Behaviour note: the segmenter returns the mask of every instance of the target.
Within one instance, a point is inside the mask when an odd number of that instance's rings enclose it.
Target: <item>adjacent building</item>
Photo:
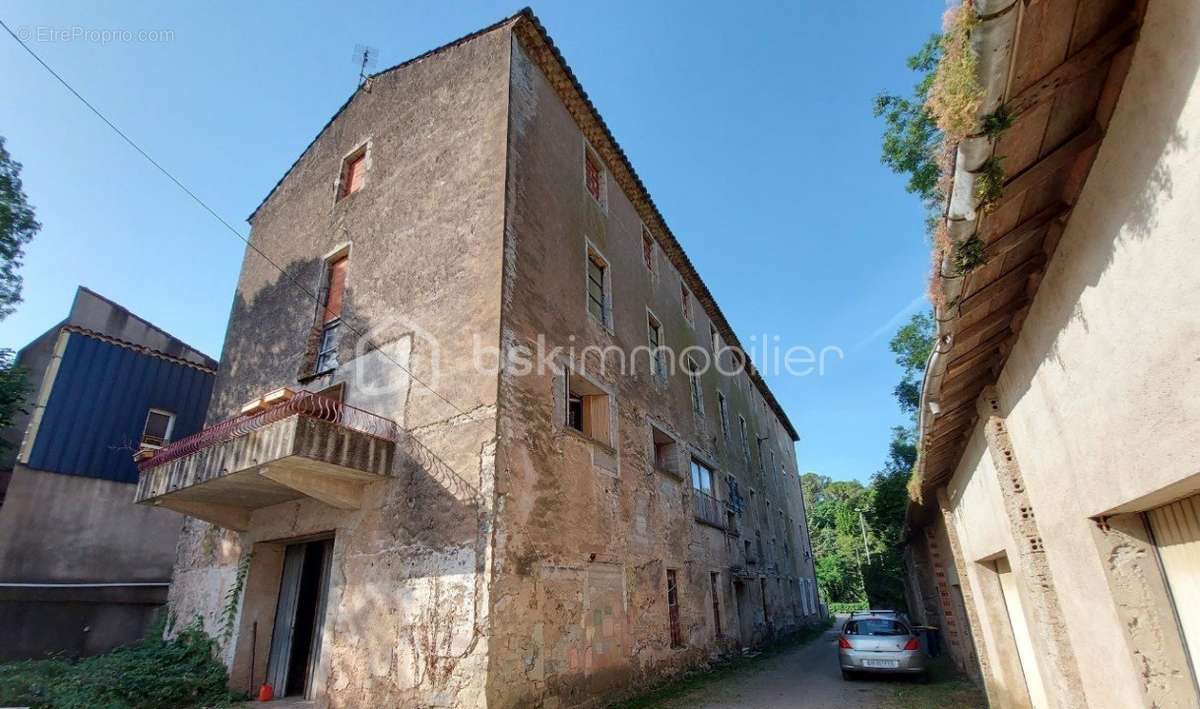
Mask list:
[[[994,142],[985,134],[960,143],[948,216],[956,240],[978,235],[984,264],[961,276],[947,258],[935,285],[940,291],[938,342],[924,381],[919,471],[923,499],[909,508],[909,598],[916,615],[944,629],[957,660],[980,677],[993,707],[1196,707],[1200,656],[1200,318],[1200,199],[1200,5],[1176,0],[1025,2],[979,0],[973,40],[984,97],[981,117],[1004,105],[1012,124]],[[999,200],[980,212],[972,173],[991,155],[1001,156],[1005,177]]]
[[[525,12],[371,77],[333,117],[250,217],[252,245],[243,264],[206,429],[143,462],[137,501],[187,515],[169,600],[178,624],[198,618],[219,638],[236,688],[271,683],[277,696],[305,696],[331,706],[553,707],[589,703],[811,622],[820,615],[790,423],[571,70],[531,12]]]
[[[166,599],[182,518],[177,513],[131,504],[138,473],[132,456],[141,448],[157,449],[200,429],[209,401],[217,362],[99,294],[80,286],[67,317],[18,352],[15,365],[26,369],[32,390],[26,410],[1,434],[7,446],[2,464],[7,488],[0,510],[0,653],[2,659],[36,658],[51,653],[88,656],[140,638]]]

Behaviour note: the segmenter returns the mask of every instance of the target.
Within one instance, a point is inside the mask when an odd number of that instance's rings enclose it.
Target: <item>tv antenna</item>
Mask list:
[[[359,78],[358,87],[366,85],[369,92],[369,82],[370,74],[377,64],[378,49],[365,45],[355,45],[354,54],[352,60],[355,66],[359,66]]]

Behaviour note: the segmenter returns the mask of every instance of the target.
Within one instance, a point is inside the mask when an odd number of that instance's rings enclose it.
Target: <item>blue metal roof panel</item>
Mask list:
[[[29,456],[28,466],[35,469],[132,483],[137,481],[137,470],[132,458],[140,439],[148,410],[154,408],[172,412],[176,416],[171,438],[176,440],[196,432],[202,427],[213,385],[214,375],[198,368],[85,335],[77,331],[68,334],[68,341]]]

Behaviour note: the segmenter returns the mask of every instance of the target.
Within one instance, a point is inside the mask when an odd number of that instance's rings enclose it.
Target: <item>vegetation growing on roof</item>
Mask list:
[[[983,97],[983,91],[978,79],[978,58],[971,47],[971,34],[979,21],[970,0],[950,9],[946,12],[941,45],[941,56],[933,76],[928,96],[927,104],[946,140],[953,145],[978,131],[979,125],[977,117]]]
[[[977,211],[986,214],[994,210],[1003,194],[1005,175],[1001,162],[1003,157],[993,155],[987,159],[976,174],[974,190],[977,201]]]

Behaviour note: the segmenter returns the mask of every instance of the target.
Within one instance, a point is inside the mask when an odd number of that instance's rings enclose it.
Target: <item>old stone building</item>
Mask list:
[[[170,596],[176,627],[198,619],[219,639],[236,688],[271,683],[277,695],[304,695],[333,706],[563,707],[591,702],[815,620],[819,610],[793,443],[798,436],[571,71],[531,12],[526,11],[370,78],[326,125],[255,212],[206,430],[143,463],[138,500],[188,514]]]
[[[1200,370],[1196,350],[1200,329],[1200,244],[1195,229],[1200,220],[1200,81],[1200,5],[1182,0],[1025,2],[975,1],[979,22],[972,35],[984,97],[981,118],[1004,106],[1012,124],[995,136],[980,134],[959,143],[947,226],[957,240],[978,236],[984,263],[962,275],[947,258],[939,275],[938,340],[924,382],[919,469],[922,497],[909,508],[909,599],[919,616],[944,628],[955,658],[981,678],[993,707],[1200,707],[1196,681],[1200,646]],[[979,209],[976,172],[992,156],[1003,156],[1004,188],[988,209]]]

